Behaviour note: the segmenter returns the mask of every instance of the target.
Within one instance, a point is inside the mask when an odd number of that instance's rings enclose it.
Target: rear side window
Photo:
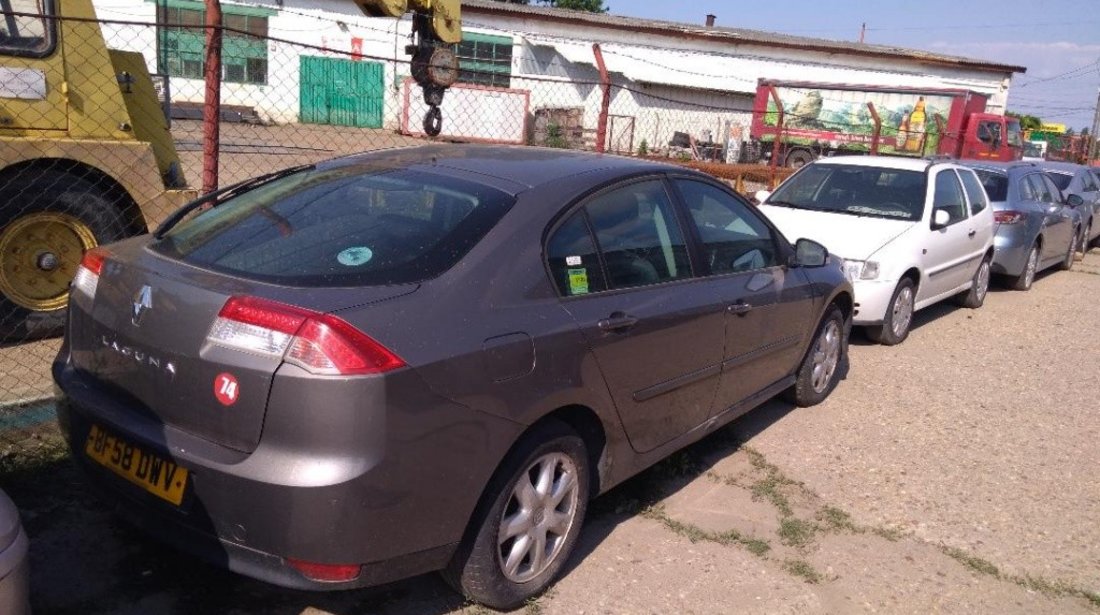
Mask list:
[[[964,170],[958,172],[970,203],[970,213],[974,215],[984,210],[988,205],[987,195],[981,184],[973,172]]]
[[[480,184],[408,169],[380,169],[357,164],[302,171],[250,190],[173,228],[153,248],[188,263],[256,280],[294,286],[350,286],[410,283],[435,277],[455,265],[500,219],[515,201],[511,196]]]
[[[1031,174],[1024,179],[1031,185],[1031,190],[1035,200],[1040,202],[1053,203],[1055,199],[1051,193],[1049,184],[1045,183],[1041,174]]]
[[[1050,176],[1043,174],[1042,179],[1045,184],[1048,193],[1051,197],[1051,202],[1056,203],[1064,203],[1062,191],[1056,186]]]
[[[1039,199],[1037,194],[1030,180],[1030,176],[1025,176],[1019,180],[1018,188],[1020,193],[1020,199],[1024,201],[1038,201]]]
[[[606,266],[608,286],[612,289],[648,285],[692,276],[683,236],[663,183],[659,179],[635,183],[601,194],[590,201],[585,207]]]
[[[998,202],[1007,201],[1008,183],[1007,176],[994,172],[982,170],[977,170],[976,174],[987,196],[989,201]]]
[[[949,225],[965,219],[967,215],[963,191],[956,174],[952,169],[946,169],[937,174],[935,182],[934,209],[943,209],[949,213]]]
[[[547,245],[547,257],[552,276],[560,294],[564,296],[575,296],[606,290],[606,284],[603,279],[602,270],[594,243],[585,219],[584,210],[575,213],[555,231]]]
[[[53,20],[47,17],[53,13],[52,5],[54,0],[0,0],[0,11],[7,13],[0,18],[0,55],[32,56],[39,57],[49,54],[53,50],[55,25]],[[32,16],[17,16],[10,13],[34,14]]]

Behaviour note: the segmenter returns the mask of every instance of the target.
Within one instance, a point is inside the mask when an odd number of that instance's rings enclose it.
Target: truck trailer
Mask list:
[[[755,97],[748,161],[770,160],[778,155],[777,163],[797,168],[818,157],[845,154],[882,154],[920,157],[938,155],[962,159],[1005,161],[1019,160],[1024,152],[1020,126],[1016,119],[985,112],[989,96],[968,90],[900,88],[838,84],[760,80]]]

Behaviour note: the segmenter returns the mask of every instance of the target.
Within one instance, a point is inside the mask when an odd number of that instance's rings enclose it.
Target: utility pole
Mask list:
[[[219,180],[220,106],[222,31],[222,13],[220,0],[205,0],[205,39],[206,43],[204,75],[205,81],[205,93],[203,111],[203,193],[208,193],[218,189]]]
[[[1100,88],[1098,88],[1098,93],[1096,107],[1094,111],[1094,117],[1092,127],[1089,134],[1089,150],[1086,157],[1086,162],[1090,164],[1094,161],[1100,159],[1100,140],[1098,140],[1098,132],[1100,132]]]
[[[865,40],[866,24],[867,23],[863,22],[861,28],[860,34],[859,41],[862,44]]]

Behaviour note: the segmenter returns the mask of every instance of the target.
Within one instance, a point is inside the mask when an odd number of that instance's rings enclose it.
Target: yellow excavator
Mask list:
[[[0,0],[0,344],[57,335],[63,326],[70,282],[85,250],[143,232],[198,193],[187,185],[168,126],[142,55],[107,48],[91,0]],[[446,90],[458,77],[458,63],[450,45],[461,41],[460,0],[352,0],[366,15],[397,17],[413,12],[414,44],[408,46],[412,76],[422,88],[429,110],[424,120],[425,133],[436,136],[442,128],[440,105]]]

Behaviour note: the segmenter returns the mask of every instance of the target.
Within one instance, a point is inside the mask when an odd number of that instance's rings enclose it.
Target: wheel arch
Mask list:
[[[56,172],[74,176],[88,181],[101,188],[114,204],[119,216],[123,222],[128,235],[140,234],[148,231],[142,212],[136,201],[126,188],[111,175],[92,165],[69,158],[36,158],[18,162],[0,169],[0,193],[8,181],[26,174],[32,179],[35,172]]]

